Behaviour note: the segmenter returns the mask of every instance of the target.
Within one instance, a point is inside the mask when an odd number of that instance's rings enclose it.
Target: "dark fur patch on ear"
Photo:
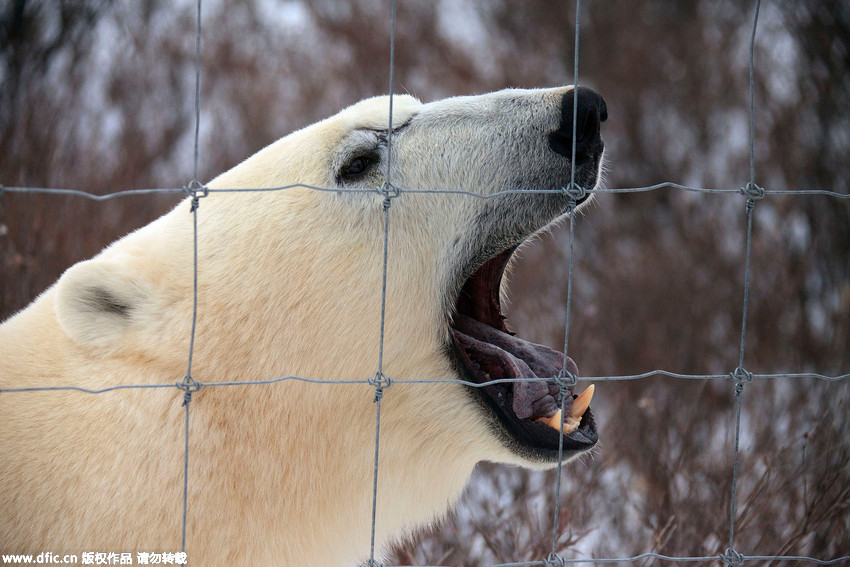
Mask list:
[[[125,317],[129,314],[133,307],[114,295],[107,289],[100,287],[94,287],[86,290],[80,297],[81,301],[85,303],[86,308],[94,312],[103,312],[120,316]]]

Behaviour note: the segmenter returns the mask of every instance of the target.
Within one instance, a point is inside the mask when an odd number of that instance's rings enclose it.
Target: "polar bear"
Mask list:
[[[410,96],[371,98],[279,140],[208,183],[209,189],[272,188],[304,184],[279,191],[213,192],[197,202],[197,321],[191,377],[202,385],[190,402],[186,549],[190,565],[344,566],[369,558],[376,428],[375,388],[368,384],[317,384],[293,379],[265,385],[213,387],[210,383],[296,376],[309,379],[360,381],[375,376],[380,345],[385,214],[389,219],[382,369],[394,383],[383,389],[375,531],[378,549],[442,515],[459,495],[476,462],[486,460],[544,469],[557,462],[560,432],[554,421],[558,388],[551,381],[479,383],[521,377],[553,378],[562,368],[563,355],[509,334],[500,311],[501,276],[515,248],[564,214],[571,202],[562,189],[570,183],[574,98],[576,107],[575,182],[588,190],[598,184],[604,152],[599,125],[608,115],[603,98],[588,88],[513,90],[422,103]],[[185,374],[193,310],[193,216],[187,203],[112,244],[94,258],[71,266],[56,284],[0,327],[0,545],[2,553],[180,551],[184,466],[184,395],[178,388],[118,389],[96,395],[75,391],[9,391],[44,386],[175,385]],[[562,440],[564,459],[589,450],[598,440],[592,413],[581,408]],[[479,196],[450,194],[457,189]]]

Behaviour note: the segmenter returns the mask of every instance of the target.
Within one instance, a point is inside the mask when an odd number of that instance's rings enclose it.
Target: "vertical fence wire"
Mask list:
[[[566,401],[569,394],[567,385],[575,385],[577,377],[573,375],[567,376],[568,351],[571,316],[574,251],[574,234],[576,198],[575,170],[578,99],[578,78],[580,35],[581,0],[576,0],[575,7],[573,79],[572,134],[570,169],[570,183],[565,192],[569,203],[568,269],[567,274],[567,294],[565,308],[565,324],[562,368],[555,380],[559,387],[559,403],[561,411],[559,430],[558,455],[552,529],[552,543],[550,553],[546,560],[547,565],[563,565],[563,559],[558,552],[557,546],[559,538],[561,507],[561,485],[562,481],[564,429],[566,418]]]
[[[197,0],[196,8],[195,59],[195,83],[193,157],[193,177],[186,190],[192,195],[191,209],[193,228],[192,238],[193,258],[192,317],[186,375],[177,386],[183,391],[184,425],[183,493],[181,535],[181,552],[186,553],[188,513],[190,406],[193,392],[199,390],[199,384],[192,376],[192,368],[198,309],[198,202],[201,185],[198,179],[200,112],[201,98],[200,91],[201,69],[201,22],[202,0]]]
[[[825,560],[802,556],[744,555],[734,549],[737,490],[739,475],[742,393],[745,385],[753,380],[754,375],[745,369],[744,360],[750,287],[753,214],[755,203],[769,192],[755,185],[755,140],[754,53],[760,1],[755,0],[754,12],[749,51],[749,137],[750,181],[740,192],[746,197],[746,224],[743,311],[738,366],[730,375],[690,376],[658,370],[640,375],[628,376],[594,377],[594,380],[628,380],[657,374],[679,378],[708,379],[732,378],[735,383],[735,406],[734,457],[730,503],[729,547],[723,555],[700,557],[672,557],[650,552],[626,558],[563,559],[557,552],[561,503],[562,447],[559,449],[551,553],[544,560],[501,564],[501,567],[528,565],[560,566],[576,563],[621,563],[653,558],[676,562],[724,562],[729,566],[740,565],[749,560],[802,561],[823,565],[834,565],[850,560],[850,555]],[[123,195],[166,192],[182,192],[190,196],[193,228],[193,310],[186,375],[176,385],[183,393],[184,422],[183,491],[181,534],[181,551],[186,552],[189,487],[189,408],[192,396],[203,384],[191,377],[198,309],[198,201],[211,191],[198,181],[201,90],[201,0],[197,0],[196,8],[193,179],[183,189],[148,189],[116,192],[106,195],[95,195],[75,190],[0,186],[0,191],[77,195],[100,201]],[[375,390],[376,417],[369,567],[379,566],[375,560],[381,409],[383,391],[394,382],[384,371],[384,352],[389,239],[389,213],[393,199],[402,191],[391,184],[392,127],[396,30],[396,0],[390,0],[390,16],[389,109],[387,143],[387,166],[385,183],[377,192],[383,196],[383,256],[378,370],[371,379],[359,381],[313,380],[291,376],[276,379],[212,384],[207,385],[237,385],[268,384],[291,379],[325,383],[369,383]],[[570,186],[564,191],[569,199],[569,246],[564,348],[564,367],[555,379],[560,386],[562,417],[560,437],[562,442],[567,386],[576,385],[577,377],[565,372],[567,364],[573,277],[575,206],[586,190],[575,185],[575,168],[577,117],[577,95],[576,91],[573,98],[573,132]],[[54,387],[5,388],[1,393],[43,390],[74,390],[94,394],[125,388],[157,388],[164,385],[122,385],[95,390],[72,386]],[[574,50],[574,88],[578,87],[579,41],[581,1],[576,0]],[[613,192],[675,188],[705,192],[729,191],[687,187],[672,183],[664,183],[650,187],[607,190]],[[830,377],[812,373],[761,375],[757,377],[814,377],[830,381],[847,381],[850,375]],[[843,199],[849,196],[830,191],[782,191],[786,194],[823,194]],[[447,380],[397,380],[410,383],[443,382]],[[466,191],[440,191],[480,197]],[[311,187],[299,184],[272,190],[279,190],[297,186]],[[463,382],[472,388],[482,385]]]
[[[744,191],[746,198],[746,224],[744,292],[738,366],[732,376],[736,381],[734,387],[734,412],[735,416],[733,465],[730,501],[730,522],[729,545],[725,555],[725,561],[730,567],[739,564],[742,556],[735,549],[734,542],[737,505],[737,489],[740,461],[740,448],[742,397],[745,384],[751,381],[751,374],[745,370],[744,362],[750,287],[753,215],[756,200],[752,193],[755,186],[755,167],[754,148],[755,144],[754,63],[755,42],[760,4],[760,0],[756,0],[755,4],[749,50],[749,137],[750,179]]]
[[[384,225],[383,231],[382,278],[380,318],[380,326],[378,368],[374,378],[376,412],[375,441],[370,538],[370,554],[368,564],[371,567],[376,565],[375,556],[377,512],[381,410],[381,403],[385,388],[391,386],[391,381],[384,371],[384,358],[386,310],[389,234],[390,210],[394,194],[391,183],[392,159],[393,107],[395,56],[396,10],[396,0],[390,0],[390,51],[389,70],[387,148],[386,176],[383,187],[379,192],[383,194],[384,198],[382,205]]]

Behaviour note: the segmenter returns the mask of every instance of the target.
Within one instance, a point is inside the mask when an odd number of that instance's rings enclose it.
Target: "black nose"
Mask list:
[[[549,135],[549,146],[554,152],[571,159],[572,151],[574,101],[577,91],[576,120],[575,135],[576,161],[583,160],[600,153],[603,148],[603,144],[600,132],[600,124],[607,120],[607,106],[602,96],[591,89],[579,86],[563,95],[561,103],[561,121],[558,129]]]

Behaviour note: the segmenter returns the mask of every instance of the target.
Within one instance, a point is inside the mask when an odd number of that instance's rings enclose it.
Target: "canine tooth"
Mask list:
[[[550,427],[557,430],[560,426],[561,412],[560,408],[553,416],[549,417],[540,417],[535,419],[536,423],[537,422],[543,423]]]
[[[580,418],[586,411],[589,406],[595,389],[595,385],[590,385],[583,393],[573,400],[572,408],[570,413],[571,417]]]

